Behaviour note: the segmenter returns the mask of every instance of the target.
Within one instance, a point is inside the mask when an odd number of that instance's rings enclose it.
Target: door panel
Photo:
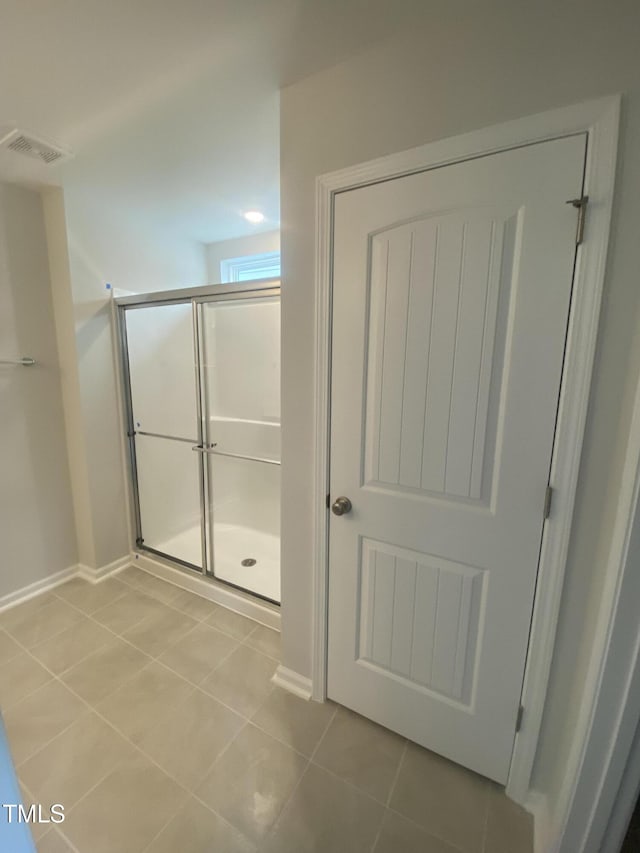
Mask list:
[[[280,602],[280,465],[220,455],[211,452],[208,457],[211,509],[210,516],[213,572],[216,578],[253,592],[274,602]]]
[[[365,539],[363,549],[360,611],[361,617],[359,659],[422,688],[442,695],[468,706],[471,702],[477,645],[479,616],[483,590],[484,572],[445,560],[437,560],[416,552]]]
[[[191,303],[156,305],[127,310],[126,322],[131,394],[135,430],[197,441],[196,392],[192,310]]]
[[[280,296],[263,297],[211,302],[202,305],[203,383],[205,406],[205,440],[208,468],[210,568],[215,577],[276,602],[280,602],[280,517]]]
[[[135,438],[139,502],[143,542],[144,546],[202,569],[201,518],[199,454],[193,453],[191,442],[180,441],[137,434]]]
[[[502,783],[506,780],[514,738],[529,631],[561,375],[575,252],[575,212],[565,201],[581,194],[586,137],[576,136],[497,154],[338,194],[335,201],[333,292],[331,494],[349,496],[353,512],[330,520],[328,695],[427,747]]]
[[[140,518],[140,533],[143,546],[203,570],[201,504],[202,460],[191,448],[198,443],[198,431],[192,307],[190,303],[153,305],[129,309],[125,312],[131,398]]]
[[[507,261],[515,237],[517,218],[508,212],[488,208],[432,217],[378,233],[371,239],[371,317],[368,336],[367,443],[366,482],[383,483],[433,493],[480,500],[490,387],[495,355],[501,352],[505,328],[496,329],[498,298],[504,253]],[[504,296],[508,298],[508,270]],[[504,246],[505,230],[510,246]]]

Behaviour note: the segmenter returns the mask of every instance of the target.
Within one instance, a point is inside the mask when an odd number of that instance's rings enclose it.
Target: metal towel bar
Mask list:
[[[0,365],[32,366],[36,363],[35,358],[25,356],[20,358],[14,359],[0,359]]]

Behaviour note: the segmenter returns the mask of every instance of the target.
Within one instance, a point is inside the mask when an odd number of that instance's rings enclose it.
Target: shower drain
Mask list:
[[[241,561],[241,565],[245,567],[249,567],[255,565],[257,561],[253,558],[246,558]]]

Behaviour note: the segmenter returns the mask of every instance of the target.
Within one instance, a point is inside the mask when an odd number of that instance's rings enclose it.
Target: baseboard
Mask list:
[[[30,599],[45,592],[49,591],[62,584],[78,574],[79,570],[79,565],[73,565],[52,575],[30,584],[18,590],[7,594],[0,598],[0,612],[25,602]]]
[[[534,853],[551,853],[552,847],[552,825],[550,809],[548,797],[543,793],[536,791],[530,791],[524,804],[524,808],[533,815],[534,831]]]
[[[130,555],[126,556],[118,559],[109,564],[95,569],[82,564],[78,564],[78,575],[91,583],[97,583],[125,568],[132,563]]]
[[[312,680],[290,669],[280,665],[271,679],[273,683],[303,699],[310,700],[312,693]]]
[[[45,592],[49,591],[78,575],[91,583],[97,583],[116,573],[131,564],[131,557],[128,555],[97,569],[92,568],[82,564],[76,564],[6,595],[0,598],[0,612],[25,602],[30,599]]]
[[[156,558],[134,551],[127,560],[127,565],[133,565],[157,577],[218,604],[276,630],[280,631],[280,611],[276,606],[267,604],[212,580],[202,578],[190,570],[177,568]]]

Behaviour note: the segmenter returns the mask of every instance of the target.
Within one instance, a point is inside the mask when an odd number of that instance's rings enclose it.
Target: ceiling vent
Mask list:
[[[51,165],[62,160],[66,160],[73,156],[71,152],[54,143],[42,139],[29,132],[15,128],[5,133],[0,132],[0,149],[6,149],[40,161],[47,165]]]

